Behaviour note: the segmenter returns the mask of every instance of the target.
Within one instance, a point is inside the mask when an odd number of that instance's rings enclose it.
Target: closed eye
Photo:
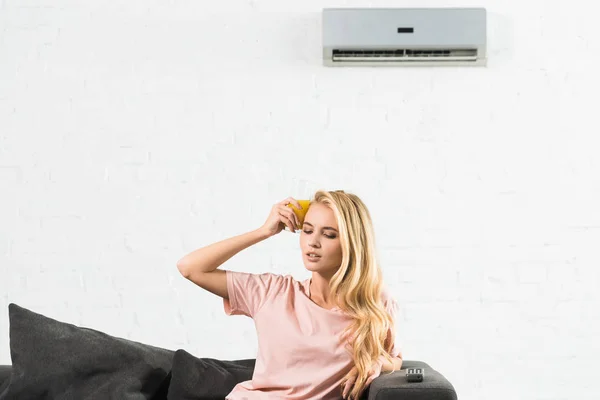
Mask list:
[[[331,236],[333,235],[324,235],[327,237],[331,239],[335,239],[336,237],[335,235]],[[304,230],[303,232],[307,234],[313,233],[311,232],[313,231],[308,231]]]

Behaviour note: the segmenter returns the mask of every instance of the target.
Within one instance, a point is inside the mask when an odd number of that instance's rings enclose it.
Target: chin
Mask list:
[[[313,272],[319,272],[323,273],[329,270],[326,266],[316,265],[305,264],[306,271],[307,270]]]

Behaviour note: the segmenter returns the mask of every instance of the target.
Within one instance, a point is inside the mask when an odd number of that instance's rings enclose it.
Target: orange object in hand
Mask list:
[[[297,227],[302,230],[302,224],[303,226],[305,216],[308,210],[310,204],[310,200],[297,200],[300,205],[301,205],[302,209],[298,210],[292,203],[288,204],[287,206],[291,208],[297,217],[299,221],[300,225]]]

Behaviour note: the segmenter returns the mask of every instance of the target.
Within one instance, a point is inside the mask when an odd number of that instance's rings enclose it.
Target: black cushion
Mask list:
[[[99,331],[57,321],[11,303],[9,307],[10,336],[10,350],[12,362],[12,375],[7,391],[0,395],[0,400],[43,399],[65,400],[108,399],[139,400],[164,400],[166,395],[174,351],[156,347],[108,335]]]
[[[216,399],[223,400],[227,394],[231,392],[237,383],[247,380],[251,380],[255,365],[256,359],[246,359],[229,361],[210,358],[198,358],[183,350],[177,350],[173,359],[170,385],[168,391],[168,400],[203,400]]]

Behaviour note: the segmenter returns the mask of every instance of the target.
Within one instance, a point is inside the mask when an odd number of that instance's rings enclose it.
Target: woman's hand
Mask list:
[[[299,226],[299,222],[297,216],[290,207],[286,205],[292,203],[297,209],[302,209],[302,208],[298,201],[289,196],[288,198],[274,205],[273,206],[269,215],[265,223],[260,229],[266,232],[269,237],[281,232],[284,228],[287,225],[291,232],[295,232]]]
[[[379,357],[369,372],[369,375],[364,387],[366,389],[371,383],[375,378],[379,377],[381,373],[384,360],[383,357]],[[346,399],[348,394],[351,390],[355,382],[358,372],[356,366],[354,366],[349,373],[349,379],[344,386],[343,391],[343,399]],[[357,399],[361,397],[361,396],[364,391],[364,388],[358,395]]]

